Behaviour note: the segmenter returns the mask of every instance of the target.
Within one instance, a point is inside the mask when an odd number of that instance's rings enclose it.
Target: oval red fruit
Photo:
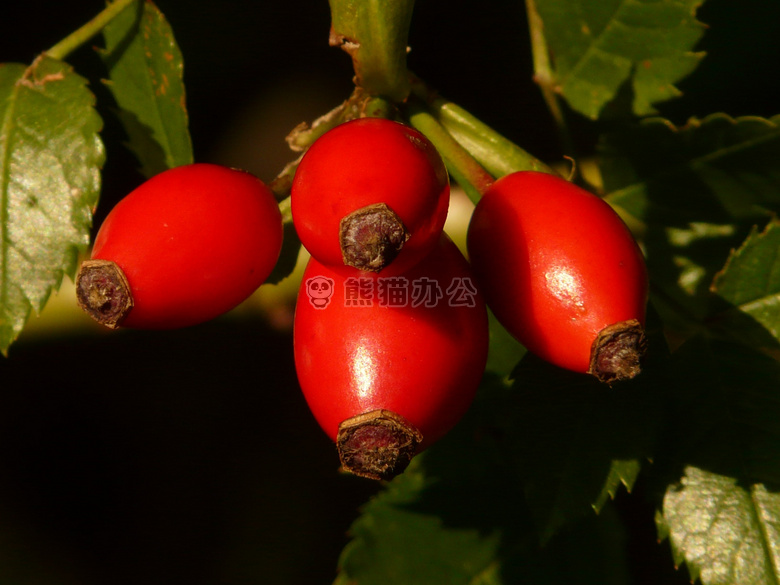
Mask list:
[[[249,173],[213,164],[197,163],[167,170],[151,178],[122,199],[109,213],[95,238],[91,260],[82,265],[77,281],[77,292],[81,306],[92,316],[110,327],[123,326],[134,328],[165,329],[189,326],[211,319],[235,307],[262,284],[276,264],[282,245],[282,218],[273,194],[265,184]],[[122,285],[129,289],[132,304],[127,315],[115,314]]]
[[[639,370],[638,359],[644,349],[643,329],[648,289],[647,273],[642,253],[627,227],[611,207],[597,196],[561,178],[549,174],[528,171],[510,174],[498,180],[488,189],[475,208],[469,227],[467,246],[475,274],[490,307],[507,330],[532,352],[552,363],[574,371],[593,374],[605,381],[633,377]]]
[[[295,173],[291,193],[292,217],[303,246],[321,263],[334,266],[350,265],[362,270],[379,271],[392,266],[392,273],[400,273],[420,260],[436,245],[447,215],[449,196],[448,176],[441,158],[431,143],[418,131],[406,125],[386,119],[362,118],[341,124],[318,138],[303,157]]]
[[[444,235],[430,256],[402,276],[387,277],[351,269],[327,267],[312,257],[305,271],[296,309],[294,332],[295,363],[300,385],[314,416],[328,436],[337,443],[344,466],[361,476],[387,478],[401,471],[413,454],[435,442],[454,426],[471,404],[485,366],[488,346],[487,312],[481,295],[475,287],[467,261],[449,238]],[[411,451],[388,463],[386,471],[377,471],[370,450],[385,448],[383,431],[397,422],[412,429],[406,437]],[[362,439],[354,438],[352,425],[364,422],[368,419]]]

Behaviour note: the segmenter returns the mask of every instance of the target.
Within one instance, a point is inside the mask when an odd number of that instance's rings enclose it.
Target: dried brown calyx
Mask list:
[[[600,381],[610,384],[614,382],[633,378],[641,372],[641,360],[645,353],[647,344],[644,329],[638,320],[632,319],[608,326],[601,330],[592,345],[589,373],[597,377]]]
[[[133,308],[133,299],[131,289],[125,275],[119,266],[112,261],[104,260],[87,260],[82,263],[76,278],[76,292],[78,305],[91,317],[96,321],[112,329],[116,329]]]
[[[399,254],[410,235],[399,216],[385,203],[378,203],[363,207],[347,215],[341,220],[339,237],[344,264],[362,270],[378,272],[390,264]]]
[[[423,437],[419,431],[401,416],[389,410],[380,409],[359,415],[346,420],[340,424],[336,442],[341,462],[344,469],[356,475],[377,480],[389,480],[404,471],[416,453]]]

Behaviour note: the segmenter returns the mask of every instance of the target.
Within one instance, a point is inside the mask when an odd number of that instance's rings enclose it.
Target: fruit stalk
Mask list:
[[[491,175],[497,178],[518,171],[531,170],[555,174],[549,166],[514,143],[480,120],[474,115],[455,103],[439,96],[429,88],[422,80],[412,77],[412,90],[416,96],[425,101],[430,112],[464,149],[468,151]]]
[[[550,61],[550,55],[544,32],[544,25],[536,7],[536,0],[526,0],[526,6],[533,59],[534,71],[534,80],[540,89],[544,100],[555,122],[564,152],[570,156],[574,156],[574,147],[559,99],[559,94],[556,90],[554,73]]]
[[[493,182],[493,178],[468,151],[463,148],[458,142],[437,120],[425,106],[423,102],[413,96],[409,99],[407,107],[407,114],[410,124],[424,134],[434,145],[444,161],[448,171],[471,199],[475,204],[490,186]]]

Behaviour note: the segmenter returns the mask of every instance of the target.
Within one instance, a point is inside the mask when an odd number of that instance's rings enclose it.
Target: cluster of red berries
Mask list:
[[[294,349],[297,374],[307,402],[322,428],[336,442],[343,468],[370,478],[390,478],[403,470],[414,455],[447,433],[471,405],[487,361],[488,331],[486,307],[464,256],[443,231],[451,194],[445,165],[433,145],[417,130],[386,119],[361,118],[341,125],[321,136],[302,158],[293,181],[291,195],[293,222],[303,245],[312,253],[301,282],[294,323]]]
[[[486,365],[489,338],[486,306],[528,350],[559,366],[592,375],[607,383],[637,375],[645,345],[644,322],[648,284],[642,253],[621,219],[603,200],[561,178],[537,172],[517,172],[497,180],[486,191],[472,214],[467,241],[470,263],[443,231],[451,193],[446,168],[434,146],[417,129],[386,119],[364,118],[340,124],[317,139],[300,161],[291,188],[292,217],[299,238],[311,256],[303,274],[294,321],[294,355],[299,382],[313,415],[337,446],[343,467],[360,476],[386,480],[401,472],[415,454],[444,436],[469,409]],[[83,263],[76,280],[79,306],[107,327],[174,328],[198,324],[232,309],[255,291],[268,277],[278,259],[282,243],[282,217],[271,189],[249,173],[209,164],[195,164],[167,170],[138,187],[110,212],[95,238],[92,258]]]

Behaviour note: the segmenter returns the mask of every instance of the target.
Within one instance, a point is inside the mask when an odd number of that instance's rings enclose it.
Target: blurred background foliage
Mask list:
[[[297,387],[292,359],[291,306],[295,286],[285,282],[275,291],[264,290],[230,315],[187,330],[167,332],[105,332],[77,311],[70,281],[0,362],[0,583],[27,585],[155,583],[221,584],[266,583],[289,585],[331,582],[348,527],[377,485],[337,473],[336,451],[313,420]],[[346,98],[351,90],[351,62],[343,52],[328,47],[329,12],[326,0],[247,3],[239,0],[159,0],[158,5],[171,23],[184,56],[188,105],[196,159],[244,168],[269,181],[293,157],[283,138],[298,122],[312,120]],[[488,0],[477,3],[418,0],[410,34],[409,67],[432,86],[543,160],[558,161],[562,156],[551,121],[533,81],[524,9],[520,0]],[[767,66],[780,56],[775,27],[780,17],[780,2],[765,0],[746,10],[726,0],[710,0],[698,11],[699,19],[710,26],[699,48],[709,53],[694,75],[680,84],[684,97],[660,106],[661,113],[676,123],[718,111],[734,115],[772,115],[780,112],[780,88]],[[0,62],[27,62],[99,12],[102,3],[31,1],[4,7]],[[112,205],[142,181],[111,108],[111,97],[99,82],[103,66],[92,50],[82,49],[69,60],[92,83],[104,121],[107,152],[102,200],[96,212],[95,229]],[[630,550],[643,551],[630,559],[634,583],[655,583],[668,578],[672,563],[667,548],[648,546],[655,534],[633,533]],[[596,132],[592,122],[574,118],[575,137],[586,154]],[[639,496],[617,506],[625,523],[647,513]]]

